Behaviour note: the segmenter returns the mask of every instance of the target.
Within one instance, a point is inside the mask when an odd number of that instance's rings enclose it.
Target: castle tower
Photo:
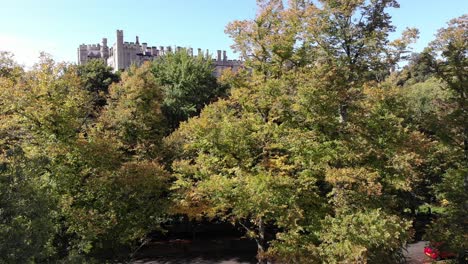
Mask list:
[[[87,58],[88,52],[87,45],[83,44],[81,44],[78,49],[78,64],[81,65],[85,64],[88,60],[88,56]]]
[[[107,38],[103,38],[102,41],[100,49],[101,57],[106,63],[109,56],[109,49],[107,45]]]
[[[115,68],[114,70],[116,71],[125,69],[124,58],[124,47],[123,34],[123,30],[117,30],[116,33],[116,42],[115,61]]]

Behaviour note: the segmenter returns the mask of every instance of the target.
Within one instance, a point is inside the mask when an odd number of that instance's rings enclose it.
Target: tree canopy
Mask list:
[[[186,49],[174,53],[170,53],[154,61],[152,71],[158,83],[162,87],[164,96],[161,108],[171,130],[175,129],[181,121],[185,121],[190,117],[197,115],[206,104],[225,94],[226,86],[218,84],[213,72],[214,70],[211,59],[200,56],[191,57]]]
[[[84,65],[58,63],[45,53],[31,70],[18,65],[10,53],[0,52],[0,237],[0,262],[12,263],[132,261],[135,252],[149,241],[149,233],[161,237],[166,223],[185,215],[193,221],[219,221],[231,223],[256,242],[258,263],[405,263],[404,247],[422,231],[427,240],[443,243],[461,262],[466,261],[466,216],[468,187],[467,15],[449,21],[422,53],[410,55],[410,46],[418,37],[418,29],[406,29],[398,39],[389,39],[394,30],[388,8],[399,8],[397,0],[289,0],[259,0],[255,19],[230,22],[225,32],[234,39],[233,48],[241,54],[246,67],[237,72],[228,72],[216,79],[211,58],[189,55],[186,50],[166,54],[154,60],[116,74],[100,59]],[[420,220],[430,215],[429,225]],[[401,69],[398,65],[407,60],[408,64]]]

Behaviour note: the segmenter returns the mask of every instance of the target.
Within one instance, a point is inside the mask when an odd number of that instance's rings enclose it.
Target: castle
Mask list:
[[[159,48],[155,46],[149,46],[145,43],[140,43],[137,35],[135,42],[124,42],[123,30],[116,30],[116,42],[112,47],[108,47],[107,42],[107,38],[103,38],[101,44],[81,44],[78,49],[78,64],[85,64],[88,60],[95,59],[101,59],[105,61],[108,66],[112,67],[115,71],[128,69],[132,64],[141,65],[146,61],[150,61],[173,51],[171,46],[166,47],[160,46]],[[228,69],[236,71],[242,66],[242,62],[239,60],[227,60],[226,51],[217,50],[217,57],[213,59],[213,64],[215,68],[214,75],[219,76],[223,70]],[[185,50],[193,57],[193,48],[189,48]],[[197,56],[204,56],[202,50],[198,49]],[[176,47],[176,51],[181,51],[183,47]],[[207,49],[206,55],[208,58],[209,53]]]

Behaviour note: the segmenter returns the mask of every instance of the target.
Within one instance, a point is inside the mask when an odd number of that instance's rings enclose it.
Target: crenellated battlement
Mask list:
[[[206,58],[212,57],[208,49],[204,51],[200,48],[197,49],[197,54],[194,54],[194,49],[190,47],[186,48],[179,46],[158,46],[150,46],[145,42],[140,43],[139,37],[137,35],[134,42],[124,41],[123,30],[116,30],[116,43],[110,47],[107,46],[107,38],[103,38],[101,44],[81,44],[78,48],[78,64],[85,64],[88,60],[97,58],[103,60],[115,70],[125,70],[133,64],[141,65],[145,61],[157,59],[159,57],[173,52],[174,51],[180,52],[184,50],[191,56],[200,56]],[[214,74],[218,76],[223,70],[228,68],[237,71],[238,68],[242,66],[242,61],[238,60],[230,60],[227,58],[226,51],[217,50],[216,57],[213,57],[213,63],[216,69]]]

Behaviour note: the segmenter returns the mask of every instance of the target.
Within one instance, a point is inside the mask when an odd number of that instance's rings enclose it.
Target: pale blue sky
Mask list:
[[[103,37],[107,37],[110,46],[115,42],[115,29],[123,29],[125,41],[134,41],[137,34],[140,38],[140,42],[146,42],[152,46],[165,46],[174,45],[208,49],[213,52],[218,49],[228,49],[232,42],[224,33],[224,28],[228,22],[238,19],[254,19],[256,9],[255,0],[136,0],[132,1],[122,0],[83,0],[79,1],[63,0],[0,0],[0,50],[8,50],[13,52],[20,63],[31,65],[36,59],[40,51],[45,51],[53,55],[58,60],[76,62],[76,49],[80,43],[92,44],[100,42]],[[468,12],[468,0],[400,0],[401,9],[390,10],[398,30],[408,27],[418,27],[421,33],[421,38],[415,46],[416,51],[422,50],[433,37],[437,29],[445,26],[447,21]],[[229,58],[235,57],[232,52],[228,51]]]

